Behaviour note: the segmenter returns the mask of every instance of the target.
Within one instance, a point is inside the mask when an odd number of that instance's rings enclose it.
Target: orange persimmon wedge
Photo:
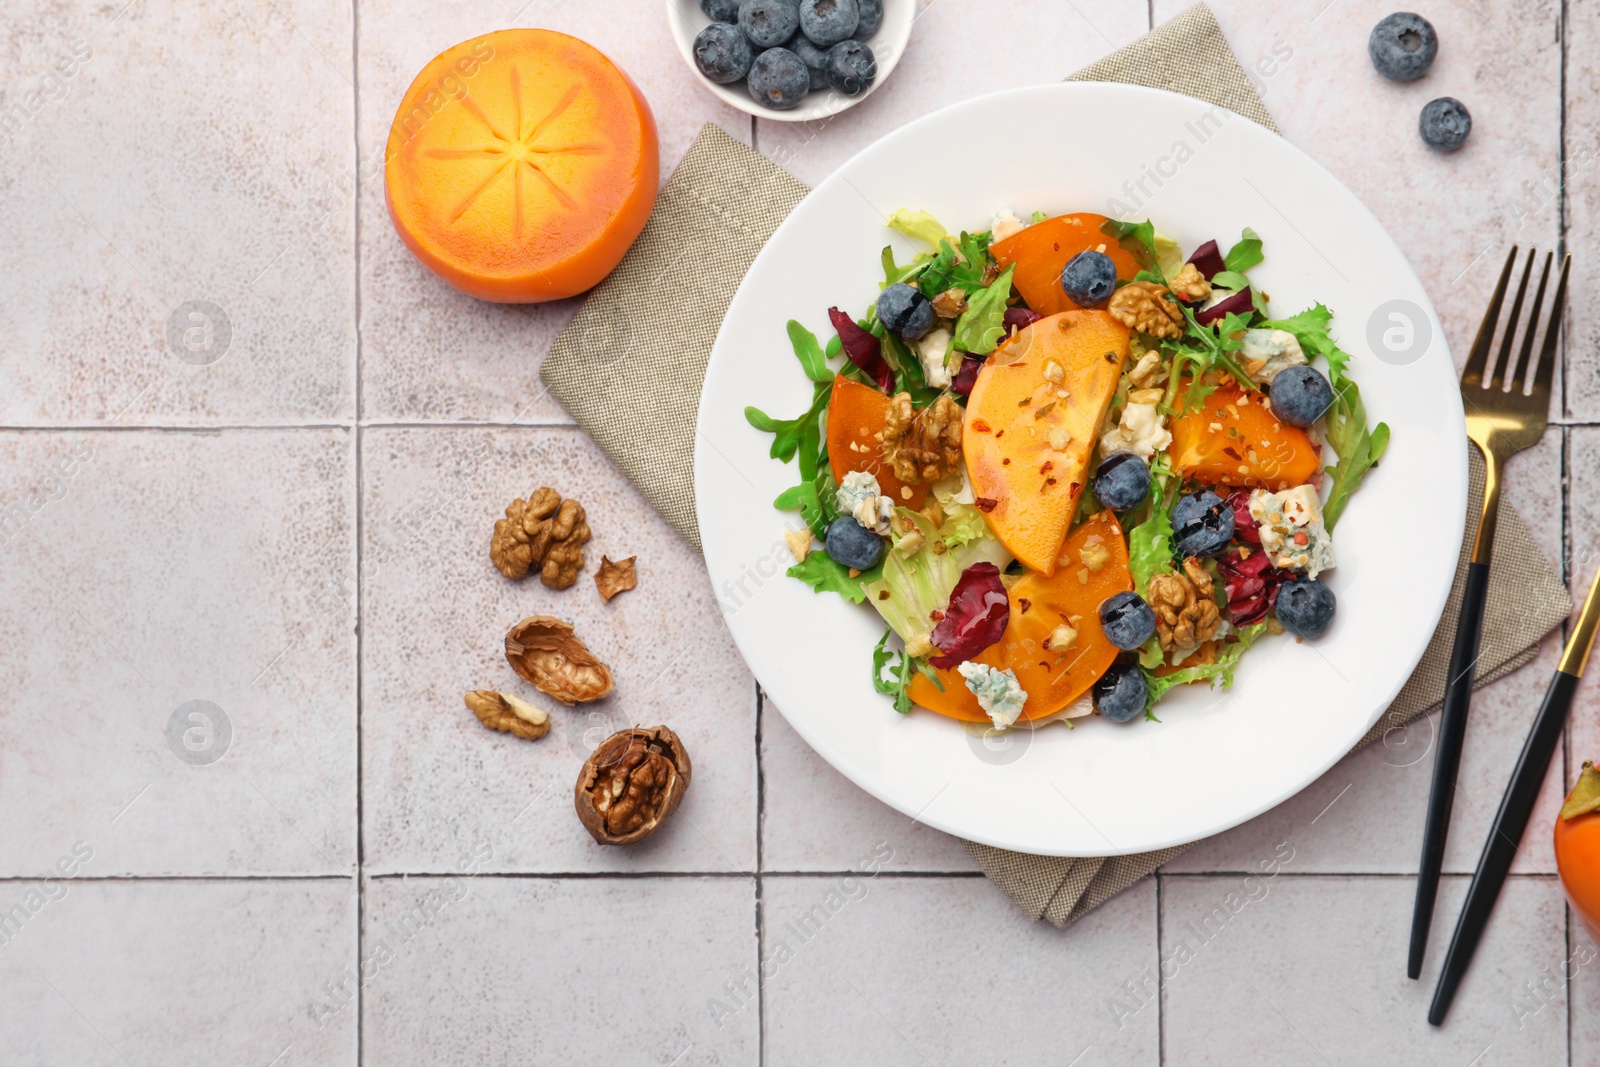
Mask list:
[[[1262,393],[1246,392],[1236,386],[1219,387],[1203,401],[1203,406],[1171,421],[1173,468],[1181,475],[1207,484],[1267,489],[1274,492],[1305,483],[1316,473],[1320,462],[1319,452],[1303,430],[1280,422],[1261,404]]]
[[[978,505],[995,536],[1030,569],[1051,575],[1086,482],[1098,431],[1114,395],[1128,349],[1129,331],[1103,310],[1079,310],[1049,316],[1012,335],[991,356],[980,371],[969,399],[963,429],[963,449],[967,470]]]
[[[479,299],[502,302],[540,302],[573,296],[595,286],[616,266],[648,220],[659,182],[659,149],[654,117],[639,89],[608,58],[581,40],[546,29],[514,29],[494,32],[454,46],[433,59],[408,87],[393,121],[386,150],[386,198],[397,233],[418,259],[451,285]]]
[[[1108,220],[1106,216],[1090,213],[1077,213],[1053,217],[1032,225],[991,246],[990,250],[1001,268],[1014,264],[1013,284],[1031,309],[1046,315],[1079,308],[1066,294],[1060,283],[1061,273],[1067,262],[1080,252],[1101,247],[1112,260],[1120,280],[1130,280],[1141,269],[1134,257],[1099,228]]]
[[[882,495],[888,496],[901,506],[916,510],[923,506],[928,492],[927,485],[908,486],[897,478],[883,458],[881,439],[877,435],[884,431],[890,398],[879,390],[840,375],[835,378],[829,402],[827,422],[828,457],[836,483],[842,483],[844,476],[853,471],[865,471],[877,477]]]
[[[1112,664],[1119,652],[1103,635],[1098,616],[1099,604],[1116,593],[1133,589],[1126,546],[1119,524],[1112,512],[1099,512],[1075,529],[1062,546],[1061,563],[1052,576],[1030,571],[1009,588],[1010,616],[1001,640],[977,656],[976,661],[1001,670],[1011,668],[1028,695],[1021,719],[1037,719],[1056,713],[1081,696]],[[935,671],[944,687],[943,692],[923,675],[914,676],[909,692],[914,703],[949,717],[974,722],[990,721],[956,670]],[[1063,622],[1077,631],[1076,640],[1064,651],[1043,649],[1043,642]],[[1092,569],[1084,558],[1096,564]]]

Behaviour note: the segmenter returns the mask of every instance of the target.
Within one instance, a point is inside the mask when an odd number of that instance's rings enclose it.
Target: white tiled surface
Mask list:
[[[0,541],[0,1063],[30,1064],[839,1063],[1294,1063],[1589,1064],[1600,1055],[1600,988],[1587,934],[1564,914],[1546,830],[1570,774],[1600,747],[1591,679],[1492,929],[1445,1029],[1421,1022],[1430,985],[1400,978],[1431,749],[1431,722],[1349,758],[1288,804],[1187,853],[1066,932],[1028,922],[980,875],[961,844],[883,807],[847,783],[800,740],[738,661],[699,562],[541,390],[537,368],[576,302],[524,309],[479,304],[441,286],[401,248],[367,164],[413,71],[448,43],[503,25],[546,25],[588,38],[623,64],[654,105],[668,171],[708,120],[813,182],[886,130],[971,93],[1058,79],[1180,10],[1183,0],[926,0],[897,74],[868,104],[816,128],[755,121],[722,108],[682,65],[654,0],[246,2],[18,0],[1,16],[0,107],[49,96],[0,152],[0,326],[0,507],[25,515]],[[1365,60],[1366,30],[1391,7],[1372,0],[1217,0],[1217,13],[1243,60],[1291,51],[1260,83],[1282,130],[1358,192],[1407,249],[1463,355],[1486,287],[1509,243],[1589,247],[1600,223],[1592,170],[1600,150],[1600,19],[1591,3],[1448,2],[1425,10],[1445,39],[1435,73],[1410,87],[1382,82]],[[1600,369],[1591,301],[1574,298],[1557,430],[1512,466],[1509,495],[1542,546],[1580,586],[1600,559]],[[575,824],[568,797],[581,755],[603,733],[629,721],[669,721],[695,754],[695,784],[674,826],[636,850],[597,849]],[[543,610],[565,614],[618,671],[618,694],[603,713],[554,708],[555,733],[535,746],[479,729],[459,700],[468,687],[519,685],[496,650],[506,626]],[[640,587],[605,606],[587,583],[563,594],[503,580],[485,559],[491,521],[509,499],[549,480],[586,502],[600,553],[640,556]],[[1475,703],[1439,914],[1451,917],[1557,648],[1550,638],[1535,664],[1482,692]],[[165,340],[173,310],[196,299],[221,307],[232,336],[214,363],[179,361]],[[1445,92],[1465,100],[1477,123],[1467,149],[1433,157],[1413,134],[1419,104]],[[223,733],[174,714],[199,699],[227,717]],[[69,880],[38,881],[75,849],[86,855]],[[1595,268],[1580,257],[1574,293],[1587,293]],[[72,78],[41,81],[73,49]]]

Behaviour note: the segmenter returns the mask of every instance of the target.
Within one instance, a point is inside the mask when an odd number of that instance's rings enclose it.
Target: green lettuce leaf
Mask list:
[[[1030,224],[1036,224],[1049,218],[1050,216],[1047,212],[1040,210],[1035,210],[1030,217]]]
[[[1246,227],[1242,231],[1240,240],[1223,257],[1225,266],[1228,271],[1241,273],[1260,263],[1263,259],[1261,238],[1250,228]]]
[[[1325,306],[1319,303],[1289,318],[1263,321],[1258,328],[1283,330],[1293,334],[1310,358],[1320,355],[1328,362],[1330,383],[1337,389],[1344,375],[1350,356],[1340,348],[1331,336],[1329,329],[1333,313]]]
[[[989,287],[978,291],[969,297],[967,310],[957,320],[954,345],[956,350],[982,355],[993,351],[1005,334],[1003,319],[1012,287],[1014,265],[1010,265]]]
[[[1325,416],[1325,435],[1328,444],[1339,457],[1338,465],[1325,468],[1331,479],[1330,494],[1323,510],[1324,524],[1329,531],[1333,530],[1350,497],[1359,486],[1366,472],[1379,461],[1388,444],[1390,432],[1386,424],[1381,422],[1369,432],[1365,409],[1355,382],[1345,377],[1335,388],[1335,402]]]
[[[1146,669],[1146,681],[1148,690],[1147,709],[1153,706],[1167,692],[1176,686],[1204,680],[1210,681],[1212,688],[1232,686],[1234,669],[1242,656],[1265,631],[1266,623],[1258,623],[1238,631],[1237,640],[1229,641],[1223,648],[1216,662],[1180,669],[1158,677]]]
[[[1156,501],[1148,518],[1129,531],[1129,552],[1130,568],[1135,590],[1143,596],[1151,577],[1170,571],[1172,564],[1172,545],[1173,527],[1164,501]]]
[[[1182,269],[1184,262],[1179,246],[1175,240],[1159,232],[1152,232],[1153,251],[1158,268],[1166,278],[1174,276]]]
[[[930,213],[902,208],[891,213],[886,224],[891,228],[912,239],[926,244],[930,250],[938,250],[941,241],[950,237],[948,231]]]
[[[951,593],[960,577],[961,569],[954,553],[948,550],[934,551],[935,544],[943,541],[947,550],[950,545],[943,529],[935,529],[928,517],[905,508],[896,508],[896,518],[891,522],[895,544],[886,554],[880,568],[880,576],[863,589],[866,597],[895,632],[906,642],[926,635],[932,630],[931,613],[947,607]],[[903,551],[900,543],[909,537],[915,537],[919,546],[916,551]]]
[[[1116,240],[1121,247],[1131,253],[1143,269],[1140,275],[1149,274],[1147,279],[1165,284],[1165,275],[1160,268],[1160,253],[1157,247],[1154,226],[1149,220],[1137,223],[1109,220],[1101,225],[1101,231]]]

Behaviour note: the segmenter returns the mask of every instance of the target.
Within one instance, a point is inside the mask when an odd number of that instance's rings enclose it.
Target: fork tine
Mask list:
[[[1489,378],[1487,384],[1491,388],[1504,390],[1511,376],[1511,355],[1533,261],[1536,250],[1530,249],[1519,283],[1503,336],[1499,354],[1494,365],[1495,375]]]
[[[1551,389],[1556,348],[1563,312],[1571,257],[1569,253],[1564,256],[1552,305],[1547,321],[1545,337],[1540,352],[1534,384],[1534,394],[1548,396]]]
[[[1533,300],[1530,306],[1530,324],[1525,333],[1515,364],[1507,369],[1503,375],[1518,394],[1524,391],[1524,382],[1531,378],[1536,368],[1528,366],[1529,357],[1538,329],[1540,312],[1542,308],[1553,259],[1553,252],[1547,252]]]
[[[1482,381],[1486,368],[1487,357],[1495,331],[1505,291],[1513,264],[1519,248],[1513,244],[1508,254],[1492,297],[1476,335],[1467,361],[1462,373],[1463,384],[1470,379]]]

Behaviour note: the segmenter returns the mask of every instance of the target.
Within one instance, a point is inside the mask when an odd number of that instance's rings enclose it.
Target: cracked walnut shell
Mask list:
[[[885,418],[885,428],[882,432],[883,455],[898,480],[907,485],[936,482],[957,471],[961,460],[962,424],[963,410],[949,394],[941,394],[931,405],[914,414],[909,393],[899,393],[891,400]]]
[[[583,506],[572,498],[563,500],[555,490],[542,486],[526,500],[518,498],[505,508],[505,518],[496,522],[491,543],[491,561],[506,578],[521,579],[538,566],[542,583],[551,589],[564,589],[572,585],[584,563],[583,545],[591,536]]]
[[[1161,649],[1166,652],[1191,650],[1215,637],[1221,626],[1220,612],[1214,598],[1214,582],[1198,559],[1191,556],[1184,560],[1182,573],[1154,575],[1148,582],[1149,602],[1157,617],[1156,629]]]
[[[615,686],[609,669],[590,652],[568,623],[548,616],[533,616],[520,620],[505,637],[505,657],[518,675],[548,695],[568,705],[600,699],[610,694]]]
[[[618,561],[613,561],[603,554],[601,565],[595,576],[595,584],[604,601],[608,602],[619,593],[636,588],[637,584],[636,562],[637,555]]]
[[[464,702],[487,729],[510,733],[526,740],[536,740],[546,735],[551,727],[549,716],[543,709],[510,694],[486,690],[474,690],[465,695]]]
[[[1179,305],[1167,299],[1169,291],[1166,287],[1149,281],[1132,281],[1120,288],[1111,296],[1107,309],[1112,317],[1129,328],[1161,338],[1176,338],[1182,335],[1184,318]]]
[[[692,769],[685,747],[673,731],[663,725],[652,728],[637,727],[616,732],[601,743],[583,764],[574,792],[575,807],[581,822],[597,842],[603,845],[628,845],[652,835],[677,808],[690,784]]]

